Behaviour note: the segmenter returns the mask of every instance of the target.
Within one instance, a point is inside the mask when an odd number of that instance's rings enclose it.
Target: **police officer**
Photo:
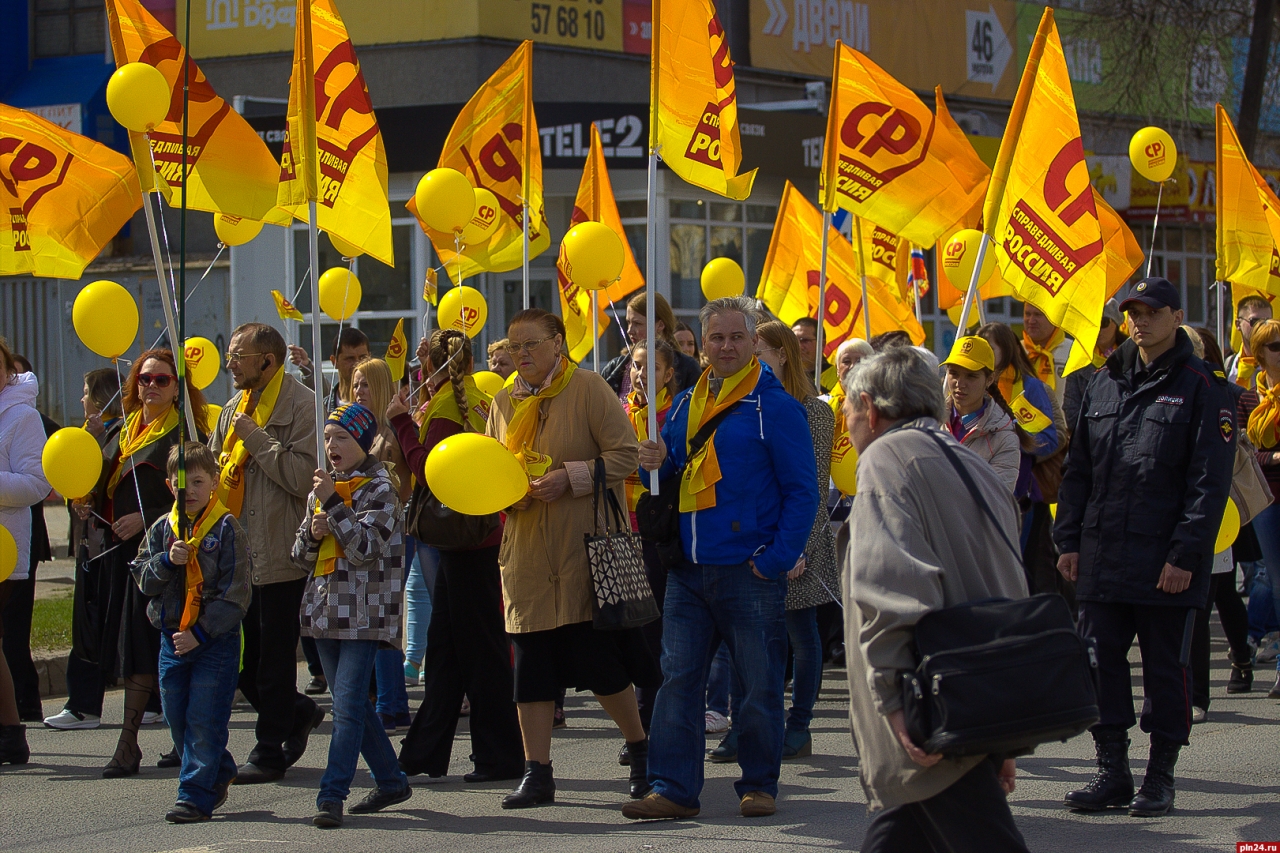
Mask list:
[[[1236,422],[1225,380],[1196,357],[1182,325],[1183,315],[1179,290],[1164,278],[1142,279],[1120,307],[1127,312],[1133,337],[1120,346],[1092,378],[1082,398],[1079,427],[1072,437],[1060,491],[1054,538],[1060,552],[1059,571],[1077,585],[1080,633],[1098,645],[1100,722],[1093,728],[1099,771],[1086,787],[1066,795],[1067,807],[1092,811],[1125,806],[1134,817],[1166,815],[1175,800],[1173,772],[1181,746],[1188,742],[1191,715],[1188,661],[1195,611],[1205,606],[1216,537],[1224,511],[1233,468]],[[1151,736],[1147,774],[1136,797],[1128,762],[1128,731],[1135,721],[1128,655],[1136,633],[1141,653],[1145,699],[1140,728]]]

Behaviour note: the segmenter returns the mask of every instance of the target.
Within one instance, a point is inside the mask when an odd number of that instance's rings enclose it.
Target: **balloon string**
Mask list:
[[[1150,277],[1152,265],[1154,258],[1154,246],[1158,225],[1164,182],[1162,181],[1159,185],[1157,201],[1153,223],[1153,227],[1148,255],[1148,259],[1146,277]]]
[[[159,178],[153,151],[148,138],[148,143],[147,147],[153,170],[153,187],[158,188],[155,193],[160,211],[159,221],[164,247],[167,266],[167,273],[170,279],[169,286],[169,292],[174,294],[174,311],[176,316],[178,309],[176,302],[176,285],[173,273],[173,266],[168,235],[163,213],[164,209],[164,198],[155,181]],[[162,292],[162,297],[166,296]]]

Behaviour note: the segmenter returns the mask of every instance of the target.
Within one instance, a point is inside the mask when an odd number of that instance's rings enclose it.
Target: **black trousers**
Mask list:
[[[988,759],[981,762],[958,781],[940,793],[926,800],[880,811],[873,818],[861,847],[862,853],[923,853],[930,851],[945,853],[1026,853],[1027,847],[1015,824],[1004,793],[999,786],[996,760]]]
[[[243,666],[238,685],[258,714],[256,729],[257,744],[247,760],[264,768],[287,770],[288,763],[281,747],[296,726],[311,718],[317,706],[314,701],[297,691],[296,654],[300,635],[299,608],[308,578],[303,578],[253,587],[251,602],[243,624],[244,635]]]
[[[324,680],[324,674],[319,655],[314,638],[303,636],[300,641],[310,676]]]
[[[1187,745],[1191,726],[1191,672],[1180,660],[1184,645],[1189,645],[1187,615],[1193,611],[1183,607],[1087,601],[1080,603],[1079,631],[1081,635],[1096,640],[1099,662],[1099,727],[1128,730],[1135,722],[1131,676],[1128,654],[1136,635],[1141,650],[1144,702],[1140,720],[1141,730],[1153,736],[1182,745]]]
[[[407,772],[441,776],[447,773],[463,695],[470,701],[471,758],[477,771],[516,775],[523,769],[524,755],[515,702],[510,647],[505,631],[497,546],[465,551],[440,551],[423,670],[426,696],[401,747],[400,764]]]
[[[1231,572],[1211,575],[1207,607],[1197,612],[1191,658],[1193,676],[1192,703],[1195,707],[1207,709],[1210,705],[1211,641],[1210,617],[1215,604],[1229,644],[1232,660],[1249,661],[1251,653],[1247,640],[1248,632],[1248,616],[1247,609],[1236,588],[1234,564]]]
[[[28,579],[9,582],[12,588],[9,599],[0,618],[4,626],[2,646],[4,655],[13,680],[17,708],[22,719],[42,719],[43,715],[38,676],[31,656],[30,637],[33,614],[36,563],[33,558],[30,565]]]
[[[105,685],[103,674],[98,664],[86,661],[79,657],[72,651],[68,657],[66,677],[68,697],[64,707],[75,712],[101,717],[102,713]]]
[[[656,547],[648,542],[643,542],[643,554],[646,573],[660,613],[663,609],[667,579],[667,570],[660,561]],[[649,731],[658,688],[636,687],[637,701],[642,724],[646,733]],[[660,615],[658,619],[642,627],[643,636],[652,653],[654,660],[660,663],[662,656],[662,641],[663,623]]]

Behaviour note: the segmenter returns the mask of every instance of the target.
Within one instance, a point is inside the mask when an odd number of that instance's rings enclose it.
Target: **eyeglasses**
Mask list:
[[[532,352],[534,349],[547,341],[551,340],[553,336],[550,336],[539,339],[522,342],[508,342],[504,348],[506,352],[512,355]]]
[[[757,349],[754,354],[758,356],[764,353],[771,352],[777,352],[781,349],[777,347],[762,347]]]
[[[264,355],[264,353],[246,352],[228,352],[226,358],[226,363],[229,365],[233,364],[247,357],[254,356]]]
[[[154,386],[161,389],[168,387],[172,381],[176,379],[176,376],[169,374],[158,374],[140,373],[137,377],[138,384],[145,387]]]

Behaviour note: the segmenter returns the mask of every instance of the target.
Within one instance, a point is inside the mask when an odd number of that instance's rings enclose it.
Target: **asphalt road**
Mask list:
[[[175,797],[177,771],[155,769],[154,759],[170,745],[163,726],[147,727],[140,736],[146,761],[140,777],[109,781],[98,778],[115,745],[123,694],[109,693],[104,727],[75,733],[31,728],[32,764],[0,770],[0,850],[183,853],[341,849],[344,853],[440,850],[483,853],[510,848],[526,853],[610,853],[615,850],[746,853],[790,845],[795,849],[859,850],[868,820],[847,727],[843,670],[829,670],[814,722],[814,756],[784,764],[778,815],[749,821],[740,817],[731,785],[737,766],[708,764],[701,817],[677,823],[636,825],[618,813],[626,798],[625,770],[615,763],[621,739],[596,703],[584,695],[568,698],[569,729],[556,732],[553,753],[559,795],[554,806],[505,813],[498,805],[509,784],[468,786],[459,777],[468,770],[465,720],[448,779],[429,784],[415,777],[415,797],[395,810],[379,815],[348,817],[345,829],[327,834],[309,825],[331,728],[326,720],[299,765],[280,784],[233,788],[228,803],[212,822],[187,826],[168,826],[162,816]],[[1161,851],[1236,851],[1236,841],[1280,841],[1277,771],[1280,766],[1280,703],[1266,698],[1271,673],[1260,673],[1261,692],[1226,698],[1224,666],[1217,668],[1209,722],[1196,727],[1179,764],[1177,810],[1168,818],[1140,820],[1118,813],[1101,816],[1074,815],[1060,806],[1063,795],[1089,778],[1094,765],[1089,737],[1047,747],[1020,762],[1018,786],[1010,803],[1031,850],[1082,853]],[[253,713],[244,706],[233,714],[231,750],[241,761],[252,746]],[[1136,730],[1132,757],[1136,774],[1145,767],[1146,741]],[[372,785],[363,768],[355,780],[354,802]],[[1225,660],[1225,644],[1215,643],[1215,661]],[[421,699],[421,689],[409,692],[414,709]],[[49,700],[45,712],[57,712],[62,702]]]

